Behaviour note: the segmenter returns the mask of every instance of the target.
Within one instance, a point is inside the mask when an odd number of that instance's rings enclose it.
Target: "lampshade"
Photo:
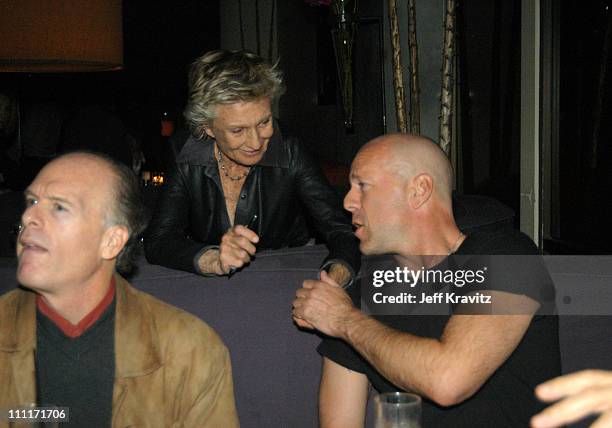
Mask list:
[[[1,0],[0,5],[0,72],[72,72],[117,70],[123,66],[122,24],[122,9],[121,0]]]

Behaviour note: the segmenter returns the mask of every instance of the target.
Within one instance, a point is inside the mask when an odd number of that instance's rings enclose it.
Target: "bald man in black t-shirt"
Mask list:
[[[301,327],[314,328],[329,336],[318,349],[324,359],[319,401],[321,427],[363,427],[369,383],[379,391],[411,391],[423,396],[423,426],[524,426],[542,406],[533,395],[533,388],[537,383],[560,373],[557,318],[553,315],[554,290],[534,244],[521,232],[501,231],[492,234],[476,233],[466,236],[456,226],[451,207],[452,171],[449,161],[436,144],[424,138],[402,134],[394,134],[375,139],[362,148],[353,162],[350,175],[351,189],[344,201],[345,208],[350,211],[362,253],[366,255],[392,254],[396,266],[386,272],[407,268],[413,271],[442,269],[453,277],[479,259],[473,255],[486,255],[495,272],[476,294],[463,287],[456,290],[460,296],[484,295],[492,302],[473,307],[451,301],[446,312],[423,315],[399,315],[369,316],[357,308],[349,295],[324,273],[319,281],[305,281],[294,302],[294,319]],[[367,271],[362,274],[361,292],[371,284],[373,276]],[[532,255],[528,258],[507,257],[507,270],[498,255]]]

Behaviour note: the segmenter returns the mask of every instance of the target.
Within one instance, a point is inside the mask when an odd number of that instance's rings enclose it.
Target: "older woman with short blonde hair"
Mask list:
[[[359,268],[360,255],[348,216],[343,209],[339,197],[326,180],[315,161],[296,139],[283,137],[273,118],[272,105],[283,93],[282,76],[276,65],[272,65],[256,55],[245,51],[212,51],[193,62],[189,76],[189,99],[185,112],[192,134],[178,156],[145,239],[145,251],[149,262],[207,275],[227,275],[246,266],[258,250],[305,245],[313,236],[307,225],[307,216],[319,235],[326,243],[330,252],[322,267],[342,286],[350,282]]]

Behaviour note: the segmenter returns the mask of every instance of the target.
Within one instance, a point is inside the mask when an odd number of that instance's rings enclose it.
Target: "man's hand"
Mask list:
[[[253,231],[246,227],[241,225],[237,225],[229,229],[223,236],[218,250],[214,250],[206,251],[200,258],[198,262],[201,271],[207,273],[214,273],[218,275],[228,274],[232,268],[240,268],[246,265],[250,262],[251,258],[256,252],[255,244],[259,241],[258,235]]]
[[[538,386],[535,391],[537,397],[545,402],[560,401],[546,409],[532,418],[531,425],[536,428],[555,427],[575,422],[589,415],[602,413],[591,427],[612,427],[612,372],[600,370],[585,370],[550,380]]]
[[[327,335],[340,338],[344,332],[344,326],[361,312],[354,307],[350,298],[344,290],[325,272],[321,272],[321,280],[307,280],[303,282],[303,287],[296,292],[296,298],[293,303],[293,318],[299,326],[316,329]]]

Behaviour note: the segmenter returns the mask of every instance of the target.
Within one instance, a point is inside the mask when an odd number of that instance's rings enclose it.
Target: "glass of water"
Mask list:
[[[375,398],[375,403],[376,417],[375,428],[421,428],[421,397],[415,394],[400,392],[392,392],[379,394]]]

